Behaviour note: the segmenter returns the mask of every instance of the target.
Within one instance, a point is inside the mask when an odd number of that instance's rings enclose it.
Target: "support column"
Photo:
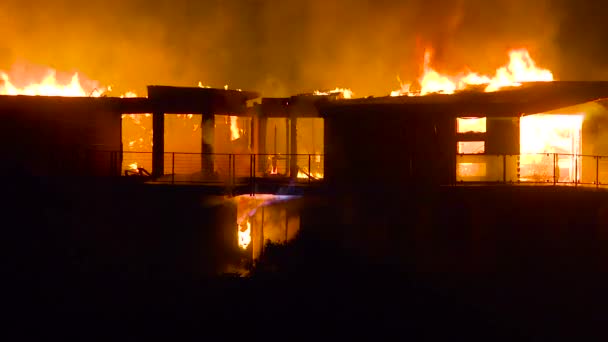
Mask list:
[[[160,112],[156,113],[153,113],[153,137],[152,160],[152,174],[155,178],[164,175],[164,114],[165,113]]]
[[[254,150],[256,154],[262,154],[258,159],[258,172],[264,172],[268,169],[267,164],[268,156],[263,155],[267,153],[266,148],[267,117],[259,117],[255,117],[257,123],[255,124],[256,130],[256,134],[255,138],[256,142],[256,149]]]
[[[290,127],[289,131],[290,141],[289,148],[290,154],[290,160],[289,164],[290,170],[290,177],[293,179],[297,178],[298,171],[297,152],[297,117],[293,117],[289,119],[290,123]]]
[[[212,176],[214,173],[214,156],[211,154],[214,153],[214,142],[215,120],[215,114],[203,114],[202,117],[201,128],[202,126],[202,146],[201,150],[202,154],[201,163],[201,168],[203,175],[208,176]]]

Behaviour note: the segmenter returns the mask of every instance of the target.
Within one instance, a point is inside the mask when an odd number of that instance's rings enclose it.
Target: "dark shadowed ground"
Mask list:
[[[158,194],[150,191],[139,197],[133,196],[142,188],[121,187],[117,190],[107,186],[91,187],[88,194],[97,194],[86,202],[80,192],[32,179],[16,179],[5,186],[4,237],[7,264],[3,267],[5,326],[24,337],[70,336],[82,340],[98,337],[117,339],[145,336],[174,340],[182,336],[231,339],[248,336],[266,339],[349,339],[353,338],[415,340],[461,340],[473,338],[488,340],[587,340],[604,335],[606,299],[606,285],[601,268],[582,265],[598,253],[573,257],[569,267],[549,267],[550,261],[532,258],[543,253],[511,253],[522,257],[489,269],[466,272],[461,270],[424,271],[395,259],[370,259],[330,238],[321,238],[317,229],[303,229],[298,239],[285,246],[271,245],[250,278],[209,276],[219,269],[220,260],[235,261],[240,255],[220,248],[223,237],[212,229],[185,230],[197,216],[199,227],[219,227],[219,216],[231,214],[230,207],[215,211],[194,206],[196,196],[189,194],[161,194],[167,201],[155,208],[154,199]],[[132,206],[132,198],[151,198]],[[149,215],[159,213],[162,206],[166,215]],[[183,223],[173,220],[183,216]]]

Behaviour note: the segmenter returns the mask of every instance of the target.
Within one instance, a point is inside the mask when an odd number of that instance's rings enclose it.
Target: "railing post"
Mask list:
[[[504,155],[503,156],[503,184],[506,184],[506,179],[507,173],[506,169],[507,169],[506,157],[508,156]]]
[[[557,158],[557,154],[555,152],[553,155],[553,185],[555,186],[557,182],[556,177]]]
[[[233,154],[232,157],[232,181],[233,187],[236,183],[236,154]]]
[[[578,155],[575,154],[574,156],[575,160],[575,178],[574,176],[575,187],[577,186],[578,182]]]
[[[308,171],[309,175],[308,176],[308,181],[310,185],[311,179],[311,173],[312,175],[311,167],[311,156],[312,155],[308,154]]]
[[[599,188],[599,162],[600,156],[595,156],[596,160],[596,188]]]
[[[226,180],[227,186],[230,187],[232,182],[232,171],[233,173],[232,166],[232,159],[233,155],[232,154],[228,154],[228,174]]]
[[[254,165],[254,158],[255,158],[253,154],[250,154],[250,173],[249,178],[250,192],[250,196],[252,196],[254,195],[254,191],[253,186],[254,188],[253,181],[253,177],[254,169],[253,171]]]
[[[175,182],[175,152],[172,152],[172,167],[171,171],[172,175],[172,184],[176,183]]]

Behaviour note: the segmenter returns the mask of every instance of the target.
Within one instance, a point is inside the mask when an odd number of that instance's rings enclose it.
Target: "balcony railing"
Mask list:
[[[608,156],[586,155],[551,153],[540,153],[536,154],[520,154],[514,155],[494,154],[456,155],[456,184],[471,183],[534,184],[539,185],[604,186],[608,186]]]
[[[215,154],[170,152],[164,153],[164,174],[156,177],[152,177],[152,152],[137,152],[95,151],[88,158],[88,174],[136,177],[159,183],[182,184],[249,185],[269,181],[276,184],[318,184],[323,180],[325,156],[318,154]],[[512,184],[584,186],[608,187],[608,156],[564,154],[558,153],[540,153],[536,154],[468,154],[456,155],[455,176],[455,185],[470,184]]]
[[[252,179],[272,179],[278,182],[296,182],[300,184],[306,184],[317,183],[323,179],[324,171],[324,156],[319,154],[239,154],[166,152],[164,156],[164,175],[154,178],[154,182],[174,184],[185,183],[218,184],[238,185],[251,183]],[[152,176],[152,152],[123,152],[122,155],[120,176]],[[112,174],[118,174],[115,170]],[[99,154],[103,152],[95,151]]]

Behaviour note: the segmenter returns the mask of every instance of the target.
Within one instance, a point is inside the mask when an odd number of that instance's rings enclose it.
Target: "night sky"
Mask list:
[[[15,66],[43,65],[67,72],[77,71],[104,84],[112,84],[119,89],[133,89],[143,93],[145,85],[156,84],[195,86],[200,80],[205,85],[257,90],[268,96],[282,96],[325,88],[351,87],[358,96],[387,94],[400,86],[396,77],[409,82],[417,77],[423,48],[431,45],[436,51],[435,68],[444,72],[460,71],[466,66],[477,71],[489,74],[506,62],[508,48],[527,47],[539,65],[551,69],[559,80],[608,80],[608,13],[601,0],[494,0],[421,0],[409,1],[375,0],[206,0],[91,0],[86,2],[71,0],[36,1],[3,0],[0,5],[0,70],[10,70]]]

